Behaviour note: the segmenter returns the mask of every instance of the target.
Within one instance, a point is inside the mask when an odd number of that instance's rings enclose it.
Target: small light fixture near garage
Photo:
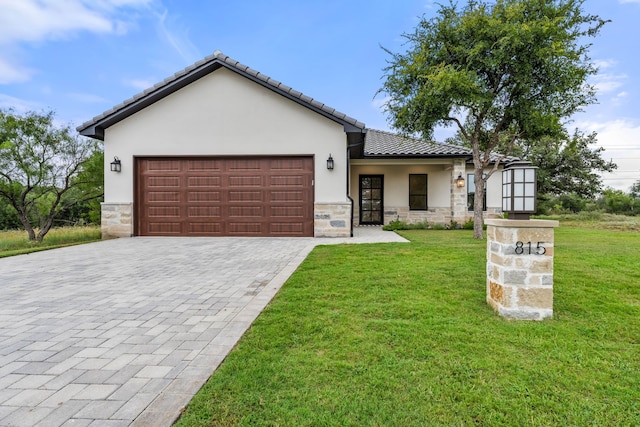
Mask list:
[[[455,181],[457,187],[460,188],[464,187],[465,183],[465,181],[461,174],[460,173],[458,177]]]
[[[121,172],[121,162],[119,158],[118,157],[114,157],[114,159],[110,164],[110,170],[113,172]]]
[[[334,168],[334,160],[331,154],[330,154],[327,160],[327,169],[329,170],[333,170]]]

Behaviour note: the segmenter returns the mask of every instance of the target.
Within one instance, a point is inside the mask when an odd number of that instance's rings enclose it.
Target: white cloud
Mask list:
[[[622,91],[615,95],[611,100],[612,104],[616,106],[619,106],[623,104],[626,100],[628,96],[628,92]]]
[[[70,93],[66,96],[78,102],[86,104],[90,104],[103,103],[107,102],[108,100],[104,98],[94,94],[82,93]]]
[[[627,76],[622,74],[618,75],[612,74],[599,74],[593,79],[596,90],[600,93],[608,93],[614,91],[619,88],[623,86],[624,82],[627,78]]]
[[[125,13],[130,12],[132,8],[146,8],[155,0],[0,0],[0,44],[3,48],[4,58],[0,59],[0,84],[17,83],[28,81],[34,71],[20,64],[19,61],[7,59],[6,52],[10,50],[19,51],[21,44],[42,42],[48,40],[58,40],[71,38],[82,32],[122,35],[126,33],[133,25]]]
[[[605,60],[599,59],[601,60],[594,60],[593,63],[598,69],[605,69],[610,68],[616,65],[617,65],[617,61],[610,59],[603,59]]]
[[[159,34],[180,56],[184,61],[190,64],[202,58],[202,56],[190,40],[187,29],[179,25],[178,17],[169,16],[168,10],[165,9],[161,12],[156,12],[157,20],[158,18],[157,29]]]
[[[90,8],[78,0],[63,1],[39,0],[0,0],[0,8],[3,12],[0,16],[0,43],[5,44],[20,42],[34,42],[49,38],[57,39],[66,37],[71,33],[84,30],[101,33],[113,31],[113,23],[99,11]]]
[[[18,113],[24,113],[28,111],[38,110],[42,109],[42,105],[36,102],[21,99],[8,95],[0,93],[0,108],[5,109],[14,109]]]
[[[640,123],[624,119],[615,120],[602,122],[586,121],[576,123],[577,127],[582,130],[589,132],[597,132],[598,145],[606,149],[601,156],[607,160],[611,160],[618,165],[618,169],[611,173],[606,173],[602,174],[605,186],[608,186],[625,191],[636,181],[640,179],[640,127]]]
[[[383,97],[375,97],[372,102],[371,105],[377,110],[378,110],[382,111],[385,105],[391,100],[391,96],[387,96]]]
[[[13,63],[6,59],[0,58],[0,84],[21,83],[29,80],[34,71],[30,69],[15,63]]]
[[[603,122],[593,121],[580,121],[576,123],[577,127],[584,130],[597,132],[599,136],[598,141],[605,142],[617,146],[626,145],[624,146],[640,149],[640,124],[634,122],[626,119],[617,119]]]

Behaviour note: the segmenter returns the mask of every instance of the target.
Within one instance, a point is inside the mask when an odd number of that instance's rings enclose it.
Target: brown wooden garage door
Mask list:
[[[311,157],[278,157],[258,158],[254,157],[237,158],[136,158],[136,234],[144,236],[313,236],[313,161]]]

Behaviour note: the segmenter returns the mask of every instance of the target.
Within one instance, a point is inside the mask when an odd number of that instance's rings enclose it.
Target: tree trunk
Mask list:
[[[50,213],[48,218],[46,219],[44,224],[41,227],[36,238],[38,242],[42,242],[42,239],[43,241],[45,235],[49,232],[53,224],[54,214]]]
[[[32,226],[27,217],[27,214],[21,210],[16,208],[18,215],[20,221],[24,227],[26,232],[27,232],[29,241],[35,241],[36,237],[35,232]]]
[[[474,171],[474,183],[475,187],[474,204],[474,239],[484,239],[483,228],[483,204],[485,189],[484,189],[483,168],[476,169]]]

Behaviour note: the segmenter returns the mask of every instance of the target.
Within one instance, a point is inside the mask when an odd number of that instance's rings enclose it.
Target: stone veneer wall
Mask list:
[[[351,230],[350,226],[351,216],[351,203],[342,204],[336,203],[329,204],[317,203],[314,206],[314,237],[350,237]]]
[[[486,221],[487,227],[487,279],[486,283],[487,301],[501,316],[512,319],[537,320],[553,317],[553,268],[554,246],[554,228],[559,225],[558,221],[490,219]]]
[[[450,224],[453,218],[449,207],[443,207],[431,208],[425,211],[410,210],[408,206],[396,207],[385,207],[384,214],[384,225],[392,221],[397,220],[403,221],[407,223],[417,223],[427,221],[431,223],[446,224]],[[494,218],[502,218],[503,214],[500,208],[493,208],[489,207],[483,214],[485,219]],[[356,201],[354,205],[354,226],[359,226],[359,208]],[[454,219],[461,225],[465,222],[473,219],[473,212],[467,212],[462,221],[458,218]]]
[[[101,224],[102,238],[104,239],[116,237],[131,237],[133,234],[133,203],[101,203]]]

